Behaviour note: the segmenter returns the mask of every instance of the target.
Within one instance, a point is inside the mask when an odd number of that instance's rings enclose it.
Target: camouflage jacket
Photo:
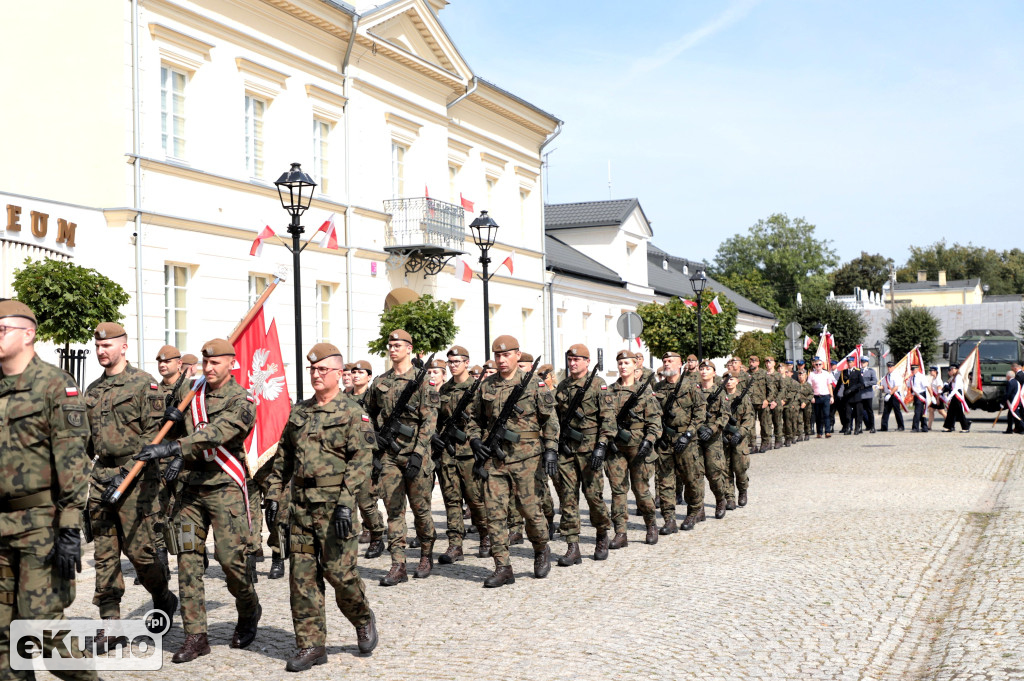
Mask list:
[[[5,505],[16,499],[41,492],[50,494],[45,503],[18,510],[0,510],[0,536],[6,537],[45,527],[78,528],[81,524],[86,501],[90,460],[87,453],[89,430],[86,408],[73,378],[34,355],[21,375],[5,377],[0,370],[0,497]]]
[[[613,399],[603,378],[596,375],[580,405],[580,410],[583,415],[582,419],[573,416],[566,422],[568,427],[582,434],[582,441],[573,441],[567,432],[560,432],[561,436],[573,451],[584,452],[592,452],[598,441],[609,445],[616,432]],[[556,410],[561,424],[569,405],[576,393],[586,382],[589,375],[586,374],[575,380],[568,376],[559,383],[555,390]]]
[[[549,449],[557,451],[559,438],[559,425],[556,412],[554,395],[544,382],[536,377],[527,386],[517,405],[523,413],[514,412],[505,424],[507,430],[520,436],[519,443],[511,443],[507,439],[501,442],[501,448],[509,463],[521,461],[541,455],[543,451]],[[517,368],[509,379],[503,379],[499,373],[485,379],[473,400],[472,413],[468,434],[470,439],[477,437],[484,439],[499,415],[512,389],[523,379],[525,374]]]
[[[94,478],[106,480],[112,473],[108,470],[131,464],[131,457],[152,441],[159,430],[164,412],[164,397],[157,384],[149,374],[128,364],[122,372],[112,376],[104,374],[90,384],[84,393],[92,435],[89,452],[91,456],[99,456],[95,464]],[[157,466],[146,466],[146,476],[155,474]]]
[[[799,384],[799,400],[805,404],[805,408],[810,407],[813,403],[814,396],[812,387],[809,382],[804,382],[803,384]]]
[[[741,370],[737,377],[737,393],[742,393],[748,384],[752,380],[750,374],[746,371]],[[747,393],[748,398],[754,390],[752,386],[751,388]]]
[[[457,384],[452,377],[442,385],[439,391],[441,400],[438,418],[438,424],[449,419],[463,396],[464,392],[473,386],[476,380],[467,374],[467,380]],[[453,426],[466,436],[464,441],[460,442],[456,439],[449,443],[455,448],[455,458],[467,458],[472,457],[473,453],[468,443],[469,438],[466,434],[472,413],[472,399],[458,421]]]
[[[678,395],[667,412],[666,407],[676,389],[678,384],[665,381],[656,387],[655,392],[663,412],[663,431],[666,439],[674,440],[678,436],[688,431],[692,432],[702,423],[705,417],[705,403],[697,397],[698,383],[692,380],[688,381],[684,378],[684,383],[679,388]]]
[[[778,394],[780,387],[780,383],[781,375],[776,371],[769,374],[766,372],[765,377],[767,389],[767,400],[770,402],[779,400]]]
[[[647,389],[637,402],[636,406],[623,422],[616,422],[616,417],[625,403],[640,387],[636,382],[631,386],[622,385],[621,378],[609,386],[613,402],[612,419],[616,434],[613,441],[618,449],[632,451],[639,447],[645,439],[655,444],[662,436],[662,412],[661,405],[652,389]],[[629,435],[628,439],[624,438],[627,431]]]
[[[268,498],[281,501],[286,481],[294,479],[291,496],[293,504],[336,502],[351,509],[355,508],[356,493],[367,479],[376,440],[370,418],[352,396],[340,392],[335,398],[323,405],[318,404],[315,397],[303,401],[293,407],[281,437],[271,473],[267,482]]]
[[[184,413],[184,423],[177,428],[179,436],[183,427],[185,435],[179,439],[186,470],[190,471],[187,485],[216,485],[234,482],[211,458],[208,462],[203,452],[222,446],[243,464],[247,471],[244,443],[255,422],[255,405],[245,389],[238,384],[232,376],[227,381],[215,390],[206,385],[206,408],[208,421],[205,426],[198,429],[193,425],[192,412],[197,406],[194,398]],[[179,403],[191,388],[187,381],[179,389],[174,401]]]
[[[747,395],[755,407],[760,408],[763,403],[767,398],[770,402],[768,387],[767,374],[763,368],[759,367],[756,371],[747,373],[753,383]]]
[[[698,386],[697,391],[698,397],[706,406],[706,413],[703,423],[713,430],[715,438],[717,437],[728,423],[731,413],[724,400],[725,390],[719,391],[719,387],[703,388]],[[714,394],[717,393],[717,397],[711,399]]]
[[[723,396],[726,407],[742,433],[749,441],[754,438],[755,410],[749,398],[749,392],[741,401],[737,402],[742,392],[738,390],[735,394],[730,394],[723,392]]]
[[[431,459],[430,436],[436,432],[438,411],[441,402],[439,392],[431,386],[429,376],[425,376],[419,388],[410,398],[406,412],[398,417],[399,424],[406,427],[411,431],[411,435],[404,435],[396,431],[395,441],[401,448],[399,455],[388,452],[387,457],[398,458],[405,459],[414,451],[420,455],[424,464]],[[365,409],[379,430],[391,413],[406,385],[415,379],[418,369],[413,365],[405,373],[399,374],[393,368],[374,379],[366,394]]]

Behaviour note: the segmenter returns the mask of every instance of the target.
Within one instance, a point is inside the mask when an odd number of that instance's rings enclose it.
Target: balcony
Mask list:
[[[396,260],[403,262],[407,274],[423,271],[428,275],[436,275],[452,257],[463,253],[466,232],[464,209],[460,206],[427,197],[384,200],[384,211],[391,216],[385,235],[385,250],[394,256]]]

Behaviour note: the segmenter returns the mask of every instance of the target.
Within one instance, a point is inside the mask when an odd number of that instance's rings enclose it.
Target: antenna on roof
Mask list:
[[[547,204],[551,202],[550,195],[550,172],[545,170],[544,175],[544,200]],[[551,168],[548,158],[558,148],[554,148],[543,154],[542,170]]]
[[[611,162],[609,158],[608,163],[608,186],[609,200],[613,199],[612,198],[612,183],[611,166]]]

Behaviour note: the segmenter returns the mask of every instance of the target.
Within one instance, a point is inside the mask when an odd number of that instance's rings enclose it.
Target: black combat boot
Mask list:
[[[380,581],[380,586],[393,586],[408,581],[407,571],[405,563],[393,563],[390,570]]]
[[[284,559],[277,555],[272,556],[272,561],[268,576],[269,579],[279,579],[283,577],[285,572]]]
[[[496,565],[495,571],[485,579],[483,584],[484,588],[495,588],[514,583],[515,579],[511,566],[504,566]]]
[[[295,656],[287,661],[286,666],[286,671],[293,672],[308,671],[312,666],[325,664],[327,661],[327,655],[326,648],[322,646],[305,648],[300,649]]]
[[[262,614],[262,608],[258,603],[256,611],[252,616],[244,618],[240,617],[238,621],[230,643],[231,648],[243,649],[247,647],[252,643],[256,636],[258,628],[258,624]]]
[[[375,621],[375,615],[371,609],[369,621],[366,624],[356,627],[358,647],[360,653],[366,655],[372,652],[378,644],[378,636]]]
[[[535,551],[534,572],[536,578],[541,579],[546,577],[549,573],[551,568],[550,561],[550,546],[546,543],[542,551]]]
[[[596,543],[593,557],[595,561],[602,561],[608,559],[609,546],[607,530],[598,530],[596,538]]]
[[[565,554],[559,558],[557,562],[559,566],[566,567],[581,563],[582,561],[578,542],[570,542],[567,546],[567,550]]]
[[[377,537],[372,538],[363,557],[367,559],[372,559],[380,557],[383,553],[384,549],[384,544],[382,535]]]
[[[179,663],[190,662],[198,657],[210,654],[211,650],[208,641],[206,632],[199,634],[190,634],[186,635],[183,644],[173,656],[172,663]]]
[[[663,527],[659,530],[659,534],[664,535],[670,535],[678,532],[678,529],[674,515],[664,523]]]

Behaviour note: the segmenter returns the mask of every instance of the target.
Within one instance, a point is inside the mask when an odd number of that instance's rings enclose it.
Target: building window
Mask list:
[[[167,264],[165,268],[165,343],[183,349],[187,347],[187,290],[189,279],[189,268],[185,266]]]
[[[254,305],[259,297],[266,289],[269,285],[270,277],[266,275],[250,273],[248,277],[248,303],[250,308]]]
[[[459,167],[450,163],[448,167],[449,177],[449,199],[451,203],[458,205],[457,178],[459,171]]]
[[[562,329],[563,325],[563,318],[566,310],[561,308],[557,310],[556,317],[556,328]]]
[[[403,198],[405,193],[404,183],[405,179],[404,175],[405,157],[407,151],[407,147],[392,141],[392,198]]]
[[[166,155],[175,158],[182,159],[185,155],[185,89],[188,79],[188,75],[181,71],[165,66],[161,66],[161,117],[162,147]]]
[[[588,329],[588,325],[591,314],[589,313],[582,313],[582,329],[585,333]]]
[[[318,342],[330,342],[330,305],[333,288],[331,284],[322,283],[318,283],[316,289],[316,326]]]
[[[492,178],[486,178],[486,188],[487,206],[488,210],[493,210],[493,191],[496,184],[496,180]]]
[[[245,132],[246,168],[250,177],[257,178],[263,178],[263,119],[266,107],[266,102],[251,95],[246,94],[245,99]]]
[[[521,234],[525,236],[527,221],[527,211],[529,192],[525,190],[520,190],[519,194],[520,204],[520,222]]]
[[[318,182],[320,194],[328,194],[328,162],[328,140],[332,127],[330,123],[314,118],[313,125],[314,148],[313,155],[313,165],[314,179]]]

